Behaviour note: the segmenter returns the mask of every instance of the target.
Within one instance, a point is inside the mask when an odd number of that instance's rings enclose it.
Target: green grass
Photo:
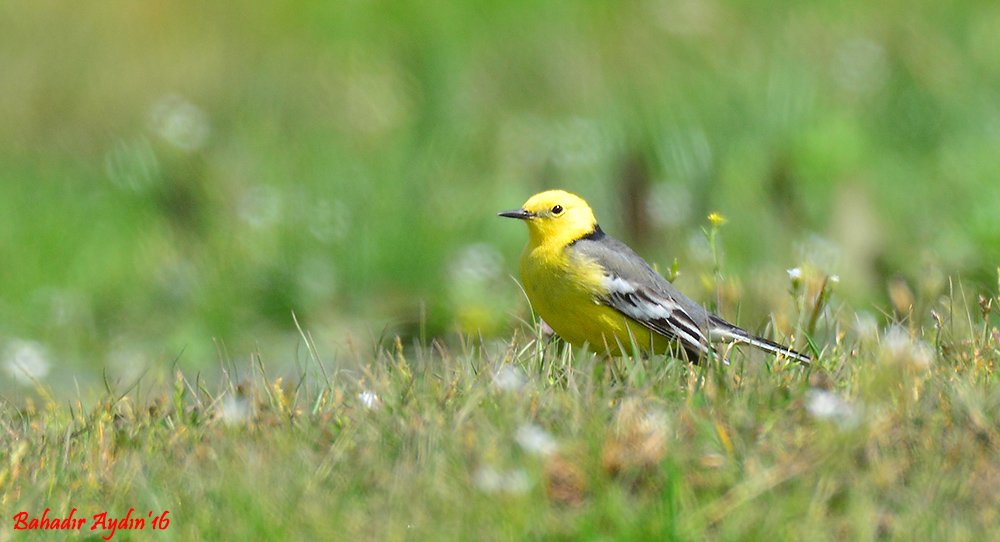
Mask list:
[[[304,338],[297,372],[283,378],[267,374],[267,360],[224,363],[225,377],[213,384],[181,370],[162,379],[150,375],[127,389],[114,385],[92,405],[52,395],[39,386],[35,400],[2,400],[0,415],[0,540],[22,540],[11,519],[22,510],[37,518],[47,506],[60,519],[74,506],[85,519],[105,510],[113,517],[170,511],[168,528],[161,533],[119,531],[114,539],[395,540],[992,540],[1000,527],[1000,334],[990,320],[998,314],[993,293],[976,303],[957,286],[955,291],[918,309],[904,307],[897,323],[887,330],[843,331],[857,316],[842,309],[820,308],[819,331],[831,333],[819,360],[811,367],[785,364],[752,351],[732,354],[728,367],[712,362],[697,366],[665,358],[604,360],[537,336],[530,328],[502,344],[469,337],[452,345],[387,342],[370,353],[346,350],[334,360],[318,359],[313,342]],[[32,534],[30,539],[65,539],[64,534]]]

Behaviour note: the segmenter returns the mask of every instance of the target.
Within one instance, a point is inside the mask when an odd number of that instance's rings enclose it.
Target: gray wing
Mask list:
[[[608,293],[596,300],[627,316],[653,331],[678,342],[691,354],[697,356],[707,354],[712,340],[719,340],[745,343],[775,354],[787,356],[807,365],[813,360],[808,356],[764,338],[758,337],[710,312],[681,292],[649,266],[641,257],[620,241],[605,234],[598,228],[594,233],[570,245],[578,256],[595,261],[605,270],[605,284]]]
[[[599,230],[569,246],[577,256],[594,261],[605,270],[605,285],[608,292],[596,300],[635,320],[652,331],[679,342],[688,351],[695,354],[706,354],[709,349],[709,329],[714,320],[706,309],[682,293],[654,270],[637,254],[621,241],[605,234]]]

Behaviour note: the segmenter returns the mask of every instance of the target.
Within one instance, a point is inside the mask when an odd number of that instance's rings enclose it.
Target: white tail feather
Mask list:
[[[724,322],[722,326],[718,325],[711,330],[711,335],[713,340],[717,340],[744,343],[777,355],[793,359],[804,364],[809,364],[813,361],[811,357],[784,346],[763,338],[755,336],[744,330]]]

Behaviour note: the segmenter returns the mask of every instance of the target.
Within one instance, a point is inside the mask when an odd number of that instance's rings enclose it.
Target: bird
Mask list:
[[[562,190],[549,190],[534,195],[519,209],[500,212],[498,216],[522,220],[528,225],[529,239],[520,256],[518,267],[522,286],[534,311],[562,339],[578,348],[586,344],[590,350],[611,356],[670,353],[677,357],[682,352],[694,363],[715,353],[714,343],[743,343],[804,364],[812,362],[811,357],[767,339],[756,336],[713,313],[681,292],[626,244],[605,233],[599,225],[591,208],[583,198]]]

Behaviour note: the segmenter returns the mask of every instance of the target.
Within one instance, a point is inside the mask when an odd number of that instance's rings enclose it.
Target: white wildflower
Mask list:
[[[531,486],[531,481],[526,471],[522,469],[512,469],[505,471],[500,471],[491,466],[480,466],[473,476],[473,482],[477,488],[486,493],[498,493],[523,494],[530,490]]]
[[[806,407],[812,416],[820,420],[830,420],[845,428],[854,427],[858,420],[858,414],[855,408],[836,393],[827,390],[812,388],[806,393]]]
[[[542,456],[548,456],[556,451],[557,444],[553,436],[549,433],[536,425],[528,423],[519,427],[515,435],[515,439],[521,448],[529,452]]]
[[[379,396],[375,393],[367,390],[358,394],[358,398],[363,406],[370,409],[376,408],[381,402]]]
[[[50,372],[51,365],[45,348],[39,342],[16,339],[8,344],[3,357],[3,364],[5,371],[20,384],[25,386],[30,385],[35,381],[45,378]]]
[[[893,326],[885,335],[882,342],[884,356],[889,362],[904,363],[917,370],[925,370],[929,368],[934,357],[934,351],[925,341],[912,337],[908,332],[897,326]]]
[[[209,116],[199,108],[179,95],[171,94],[162,97],[153,105],[150,112],[151,126],[154,132],[171,144],[184,151],[195,151],[204,146],[208,139],[210,132]]]
[[[492,377],[494,385],[500,390],[504,392],[520,392],[526,384],[526,379],[522,370],[516,366],[508,365],[503,365]]]
[[[230,426],[244,424],[249,419],[250,411],[250,403],[246,398],[229,395],[222,399],[217,411],[217,415],[225,424]]]

